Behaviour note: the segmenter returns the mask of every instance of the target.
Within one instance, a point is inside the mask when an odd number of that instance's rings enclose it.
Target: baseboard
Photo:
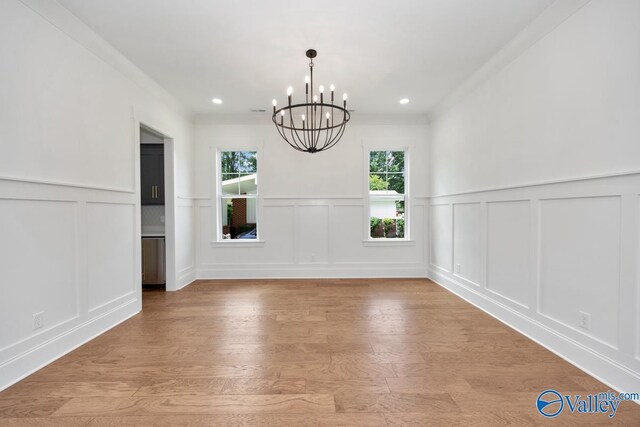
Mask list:
[[[180,290],[194,282],[197,278],[196,270],[193,266],[192,268],[183,270],[179,272],[177,283],[177,290]]]
[[[302,268],[243,268],[239,266],[238,268],[202,268],[197,270],[197,279],[306,279],[325,278],[329,279],[334,278],[405,278],[426,277],[426,269],[414,266],[408,267],[377,267],[373,265],[365,267],[359,265],[357,268],[349,267],[339,267],[331,264],[330,268],[323,267],[319,268],[308,267]]]
[[[35,372],[94,338],[128,319],[140,311],[139,301],[135,297],[120,305],[69,330],[64,332],[5,362],[0,365],[0,392]]]
[[[477,291],[461,284],[443,274],[429,268],[429,278],[437,284],[455,294],[515,330],[522,334],[613,389],[622,392],[638,392],[640,384],[640,375],[632,370],[615,361],[600,354],[582,344],[571,339],[525,315]]]

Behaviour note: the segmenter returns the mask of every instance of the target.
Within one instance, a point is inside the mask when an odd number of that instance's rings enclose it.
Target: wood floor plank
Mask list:
[[[39,382],[27,380],[19,383],[11,387],[6,391],[14,397],[31,397],[35,396],[42,397],[64,398],[69,397],[97,397],[101,396],[108,397],[126,397],[131,396],[144,384],[140,382],[123,381],[119,382],[90,382],[86,381],[72,382],[66,381],[44,382]]]
[[[326,393],[330,394],[347,393],[386,393],[390,392],[387,382],[385,378],[364,378],[360,379],[348,379],[332,380],[316,379],[308,380],[306,389],[308,393]]]
[[[545,422],[534,407],[538,393],[548,388],[581,395],[610,390],[605,385],[481,311],[425,279],[294,279],[290,280],[202,280],[176,293],[144,291],[143,311],[6,390],[0,392],[0,426],[283,426],[413,426],[538,425]],[[564,413],[552,422],[558,425],[640,425],[640,405],[623,401],[614,419]]]
[[[155,381],[150,382],[142,386],[135,393],[135,397],[146,396],[184,396],[220,394],[224,385],[227,380],[223,378],[214,378],[210,379],[196,378],[189,379],[180,378],[174,379]]]
[[[37,417],[30,417],[26,418],[1,418],[0,423],[3,427],[86,427],[90,425],[94,419],[90,417],[45,417],[41,418]]]
[[[363,378],[383,378],[395,375],[391,364],[366,363],[360,362],[358,363],[332,364],[301,364],[297,365],[283,366],[281,370],[281,378],[288,378],[323,379],[334,380],[343,380]]]
[[[443,412],[449,414],[455,414],[461,412],[448,393],[346,393],[335,395],[336,407],[336,412],[379,412],[386,413],[407,412],[411,413],[420,412]]]
[[[302,379],[277,379],[273,380],[267,379],[248,379],[242,378],[240,379],[228,379],[221,390],[221,394],[227,394],[231,395],[240,394],[306,394],[306,380]]]
[[[335,412],[335,408],[333,395],[320,394],[283,395],[223,395],[201,396],[143,397],[119,398],[72,398],[55,411],[55,416],[87,416],[152,414],[231,414],[254,413],[320,413]]]
[[[30,396],[5,398],[0,395],[0,424],[3,418],[38,417],[45,417],[51,415],[71,399],[69,398],[45,397]]]

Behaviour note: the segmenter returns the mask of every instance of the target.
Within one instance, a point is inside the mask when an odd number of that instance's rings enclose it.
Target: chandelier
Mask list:
[[[343,94],[342,106],[334,104],[334,85],[330,85],[330,103],[325,101],[324,88],[321,84],[318,88],[319,97],[314,92],[313,69],[314,65],[313,60],[318,54],[314,49],[308,49],[305,54],[310,60],[309,67],[310,75],[305,77],[305,103],[292,104],[292,97],[293,89],[290,85],[287,90],[288,103],[283,107],[277,110],[277,100],[273,99],[273,112],[272,119],[281,137],[293,148],[303,152],[314,153],[326,150],[336,145],[344,133],[346,124],[350,118],[350,114],[346,107],[347,93]]]

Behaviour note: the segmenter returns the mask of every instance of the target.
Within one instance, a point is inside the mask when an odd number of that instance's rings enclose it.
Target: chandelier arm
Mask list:
[[[303,144],[305,148],[309,148],[309,139],[308,130],[303,126],[302,132],[303,140]],[[297,134],[297,131],[296,132]]]
[[[321,130],[322,128],[323,108],[324,104],[322,102],[320,105],[320,112],[318,121],[319,123],[319,130]],[[314,142],[314,148],[318,148],[317,147],[321,134],[321,132],[319,131],[317,137]]]
[[[296,126],[293,119],[293,111],[289,105],[289,113],[290,129],[291,137],[293,142],[299,150],[303,151],[299,144],[294,135],[294,131],[296,127]]]
[[[276,123],[276,127],[278,131],[281,136],[287,143],[289,145],[293,148],[299,151],[303,151],[298,147],[290,142],[286,136],[285,131],[284,129],[280,130],[282,129]]]
[[[334,128],[332,127],[330,128],[330,132],[329,134],[329,129],[327,129],[325,141],[321,149],[324,150],[332,139],[333,138]],[[333,118],[333,115],[332,116]]]
[[[346,126],[342,126],[339,131],[335,136],[334,139],[323,149],[325,150],[329,149],[336,145],[337,143],[342,137],[346,128]]]
[[[300,149],[302,151],[307,151],[307,146],[304,141],[304,130],[303,133],[303,138],[301,138],[298,132],[298,129],[293,129],[292,131],[292,135],[294,139],[295,143]]]

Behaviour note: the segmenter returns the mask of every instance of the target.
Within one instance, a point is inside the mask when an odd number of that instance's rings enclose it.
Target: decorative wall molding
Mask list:
[[[72,278],[67,280],[51,270],[47,270],[51,280],[57,280],[64,288],[56,287],[55,293],[43,299],[36,297],[41,294],[46,295],[46,289],[37,290],[43,280],[34,279],[33,275],[1,270],[0,282],[13,283],[20,288],[31,287],[33,295],[27,299],[12,300],[12,304],[20,315],[12,316],[11,322],[17,322],[9,326],[14,330],[23,332],[18,336],[0,341],[0,391],[138,312],[141,307],[138,291],[139,283],[134,275],[126,275],[122,290],[98,296],[93,305],[89,304],[89,296],[92,291],[88,267],[90,259],[99,255],[89,250],[88,216],[91,212],[106,216],[112,207],[125,216],[128,225],[122,234],[109,234],[109,240],[119,236],[133,242],[136,237],[136,194],[125,191],[87,186],[62,184],[33,180],[0,178],[0,203],[4,203],[5,209],[14,208],[27,214],[13,218],[20,223],[20,229],[33,230],[45,252],[70,253],[68,248],[73,247],[72,262],[61,264],[60,258],[55,263]],[[14,233],[12,237],[6,236],[0,243],[0,255],[11,263],[12,256],[20,263],[24,253],[15,239],[23,238]],[[31,331],[31,315],[40,311],[44,312],[45,326],[42,330]],[[137,245],[131,245],[131,256],[123,255],[129,264],[135,264]],[[99,247],[108,246],[110,241],[93,240],[93,245]],[[117,263],[109,267],[116,271],[123,271]],[[55,238],[46,237],[50,230]],[[120,224],[117,220],[109,225],[116,226]],[[55,206],[71,206],[69,210]]]
[[[448,195],[430,198],[430,256],[429,277],[578,366],[602,381],[619,390],[632,391],[640,385],[640,360],[637,355],[640,344],[640,322],[636,321],[640,310],[640,270],[638,266],[640,251],[640,173],[635,172],[551,183]],[[486,272],[485,282],[476,286],[461,278],[454,270],[461,254],[452,246],[456,233],[483,235],[487,237],[479,250],[466,250],[467,262],[479,262]],[[462,224],[454,221],[454,206],[478,203],[482,208]],[[591,323],[589,330],[581,326],[580,311],[588,314]]]
[[[366,205],[366,199],[359,197],[308,197],[304,198],[286,197],[269,197],[260,204],[261,213],[262,241],[236,245],[221,242],[211,245],[214,209],[210,198],[196,200],[197,227],[200,231],[198,247],[197,275],[198,279],[236,278],[391,277],[424,277],[427,273],[423,240],[425,233],[423,219],[424,204],[414,203],[416,215],[412,217],[412,242],[369,242],[363,234],[363,210]]]
[[[9,182],[25,184],[34,184],[40,186],[45,186],[66,187],[74,189],[90,190],[92,191],[96,190],[101,191],[131,194],[135,194],[136,190],[111,187],[95,186],[77,183],[61,182],[28,178],[18,177],[0,176],[0,181],[4,181]]]
[[[489,188],[465,191],[465,192],[450,193],[428,196],[427,199],[435,199],[458,196],[471,195],[479,193],[500,192],[507,190],[522,189],[526,189],[534,187],[577,182],[583,181],[600,180],[604,178],[611,178],[628,176],[633,175],[640,175],[640,171],[633,170],[635,171],[626,171],[614,173],[600,174],[581,177],[572,177],[555,180],[543,181],[531,183],[525,183],[511,186],[493,187]]]

